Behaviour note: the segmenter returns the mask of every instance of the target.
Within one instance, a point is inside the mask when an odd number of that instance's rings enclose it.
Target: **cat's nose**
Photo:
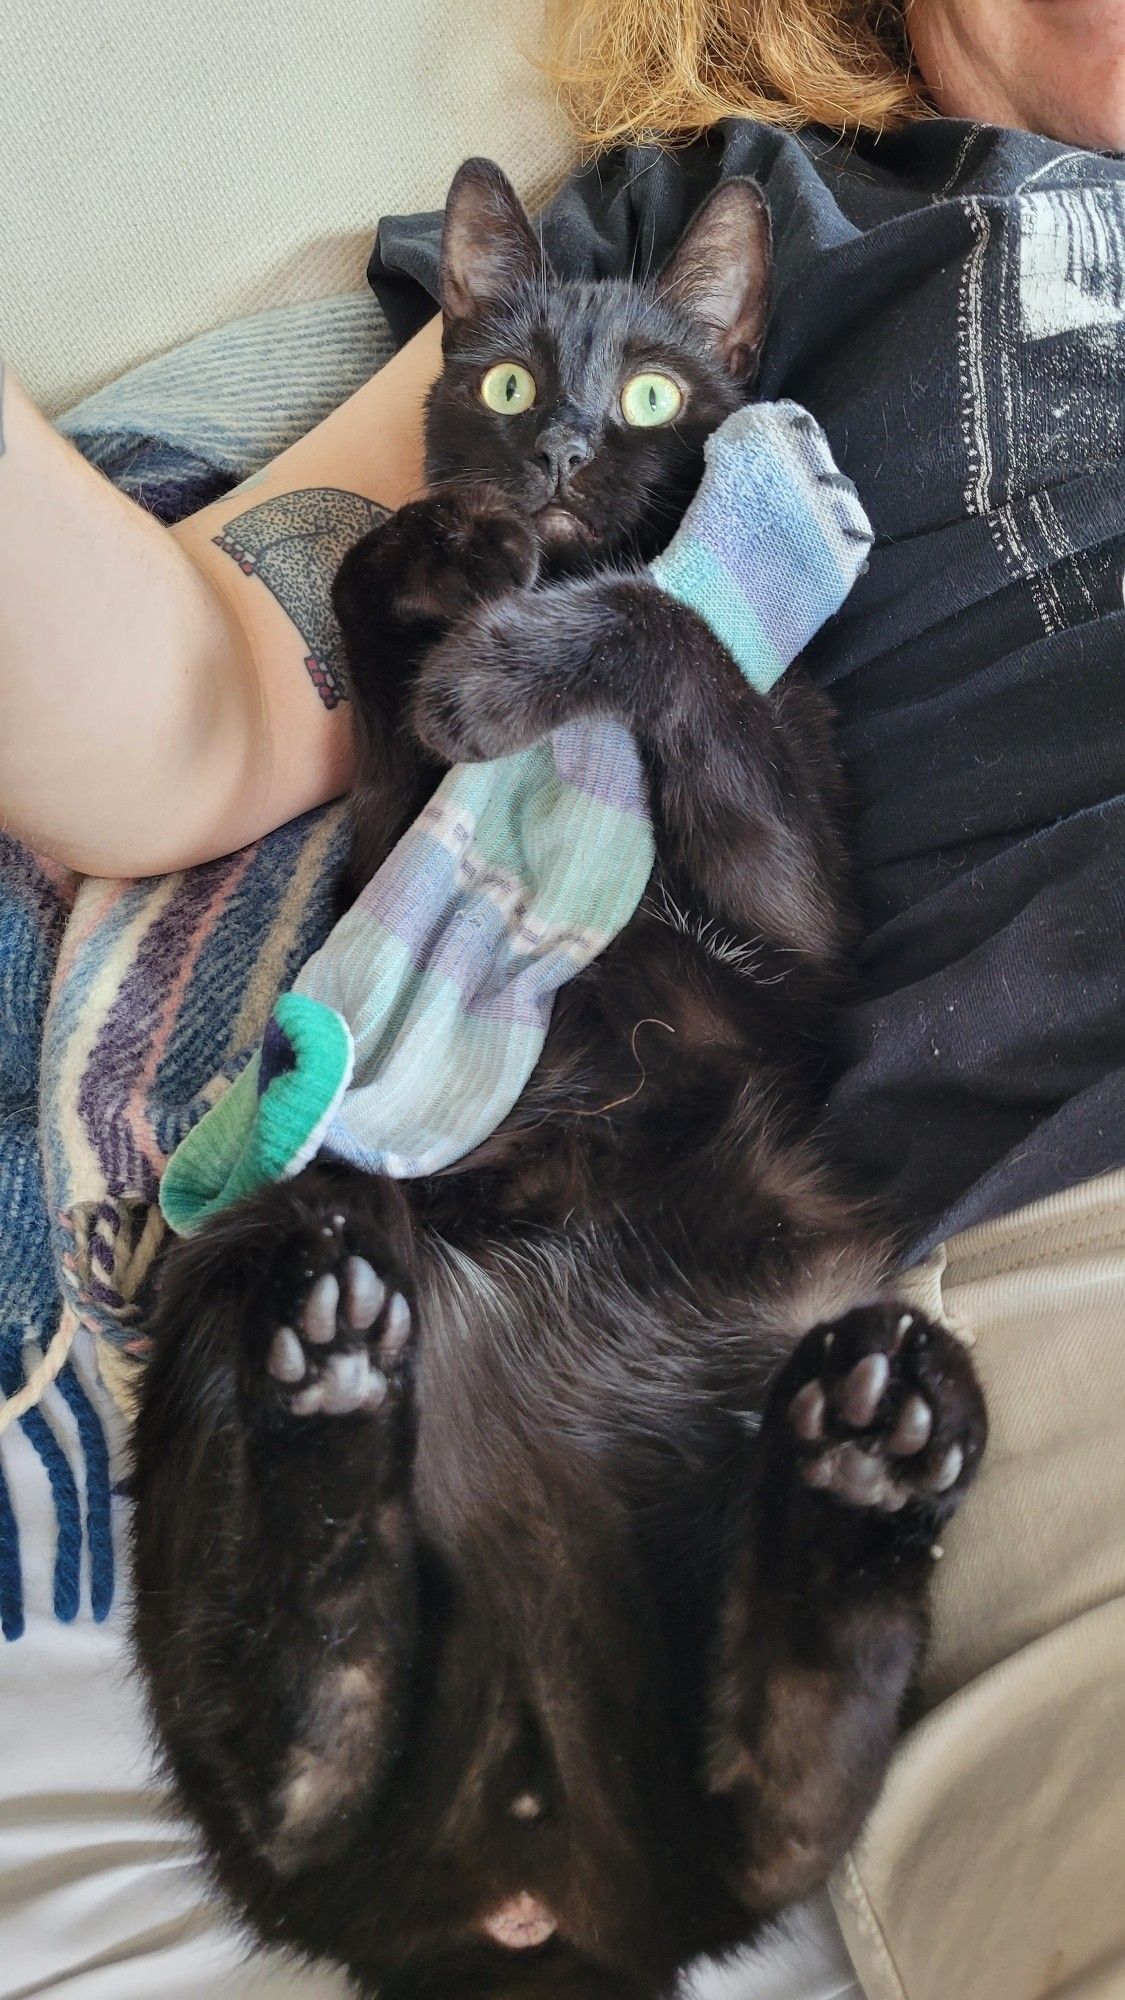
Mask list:
[[[535,442],[535,455],[539,464],[549,477],[552,491],[557,491],[592,454],[592,444],[582,433],[569,428],[548,427],[540,433]]]

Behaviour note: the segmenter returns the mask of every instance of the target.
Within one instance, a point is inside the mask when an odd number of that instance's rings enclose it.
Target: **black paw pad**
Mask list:
[[[946,1514],[956,1505],[979,1463],[987,1432],[983,1401],[965,1349],[950,1332],[901,1307],[880,1306],[856,1310],[836,1325],[816,1329],[802,1344],[790,1367],[802,1381],[789,1392],[784,1414],[798,1450],[798,1472],[806,1484],[849,1506],[897,1514],[911,1503]]]

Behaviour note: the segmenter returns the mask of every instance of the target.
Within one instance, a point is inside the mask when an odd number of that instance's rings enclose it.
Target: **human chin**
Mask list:
[[[1027,21],[1026,65],[1028,88],[1034,92],[1038,111],[1036,127],[1048,136],[1097,150],[1125,151],[1125,0],[1021,0]]]
[[[1125,0],[916,0],[909,17],[914,57],[936,108],[944,115],[1026,130],[1096,150],[1125,150]]]

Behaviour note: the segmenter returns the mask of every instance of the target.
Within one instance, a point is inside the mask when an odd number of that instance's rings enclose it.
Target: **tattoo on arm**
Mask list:
[[[348,695],[342,636],[332,608],[331,592],[336,573],[348,549],[388,516],[390,510],[355,494],[328,487],[280,494],[231,519],[214,543],[238,563],[244,574],[258,577],[285,611],[306,643],[305,666],[323,704],[331,710]]]

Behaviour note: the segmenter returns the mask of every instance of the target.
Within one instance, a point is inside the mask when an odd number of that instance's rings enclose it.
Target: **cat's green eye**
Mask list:
[[[529,370],[518,362],[504,361],[489,368],[481,381],[480,394],[487,407],[499,414],[515,415],[534,405],[536,393],[536,384]]]
[[[676,382],[666,375],[655,371],[647,371],[630,378],[623,387],[620,400],[621,411],[626,423],[634,427],[655,427],[671,423],[683,407],[684,396]]]

